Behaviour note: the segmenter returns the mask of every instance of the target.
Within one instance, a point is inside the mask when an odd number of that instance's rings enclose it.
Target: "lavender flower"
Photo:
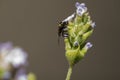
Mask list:
[[[80,3],[76,2],[75,6],[76,8],[76,12],[70,16],[68,17],[64,20],[62,21],[65,22],[63,21],[67,22],[67,25],[63,26],[65,25],[60,26],[63,28],[63,33],[64,31],[63,35],[66,35],[66,33],[68,34],[66,38],[64,38],[65,46],[65,51],[66,49],[65,55],[68,61],[69,65],[68,74],[67,72],[66,80],[70,80],[70,77],[72,73],[72,69],[74,66],[76,64],[83,59],[88,50],[88,49],[92,47],[92,44],[90,42],[86,43],[88,41],[85,41],[89,38],[88,37],[92,35],[95,25],[96,27],[95,22],[92,22],[91,18],[88,11],[87,12],[87,8],[84,3]],[[69,29],[65,30],[64,30],[64,27]],[[58,30],[60,30],[59,28]]]
[[[93,29],[96,25],[94,21],[92,24],[91,22],[91,26]]]
[[[86,41],[88,38],[93,32],[95,26],[95,22],[92,22],[91,18],[87,10],[87,8],[84,3],[79,3],[77,1],[75,5],[76,7],[77,8],[75,13],[68,17],[64,20],[62,21],[67,21],[68,23],[66,27],[69,29],[65,30],[67,33],[68,35],[65,39],[64,37],[65,45],[66,53],[67,61],[68,59],[70,65],[74,65],[82,59],[86,53],[87,53],[88,49],[92,47],[92,44],[90,42],[86,43]],[[86,44],[86,45],[83,44],[87,43]]]
[[[75,7],[76,5],[77,10],[76,8],[76,13],[80,16],[82,16],[87,10],[87,8],[84,3],[79,4],[81,3],[76,2]]]
[[[92,47],[93,45],[89,42],[87,42],[85,46],[86,49],[88,49]]]

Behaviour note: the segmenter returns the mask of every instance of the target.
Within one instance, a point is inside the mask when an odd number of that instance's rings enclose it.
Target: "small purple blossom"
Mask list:
[[[75,7],[76,5],[77,10],[76,8],[76,13],[80,16],[82,16],[87,10],[87,8],[84,3],[79,4],[81,3],[76,2]]]
[[[96,25],[94,21],[92,24],[91,22],[91,26],[93,29]]]
[[[76,2],[75,7],[78,8],[80,6],[85,7],[85,3],[81,3],[81,4],[78,2]]]
[[[89,42],[87,42],[85,46],[86,49],[88,49],[92,47],[93,45]]]

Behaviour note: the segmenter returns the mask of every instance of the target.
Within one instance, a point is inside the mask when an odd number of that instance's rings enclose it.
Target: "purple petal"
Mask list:
[[[87,43],[86,43],[85,47],[88,49],[92,47],[93,45],[89,42]]]
[[[79,4],[83,7],[85,7],[85,3],[83,3]]]
[[[75,6],[76,6],[77,10],[76,8],[76,13],[80,16],[82,16],[87,10],[87,6],[86,8],[85,3],[81,3],[81,4],[77,2]]]
[[[75,6],[77,9],[80,5],[80,3],[78,2],[76,2]]]

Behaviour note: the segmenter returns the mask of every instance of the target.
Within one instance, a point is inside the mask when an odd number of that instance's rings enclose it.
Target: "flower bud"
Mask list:
[[[91,30],[87,32],[82,35],[82,43],[84,43],[87,39],[90,35],[91,37],[91,35],[93,32],[93,30]]]

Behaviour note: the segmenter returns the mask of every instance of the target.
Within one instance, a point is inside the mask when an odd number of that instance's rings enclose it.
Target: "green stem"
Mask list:
[[[70,66],[69,67],[67,75],[66,80],[70,80],[70,79],[72,72],[72,68],[74,67]]]

